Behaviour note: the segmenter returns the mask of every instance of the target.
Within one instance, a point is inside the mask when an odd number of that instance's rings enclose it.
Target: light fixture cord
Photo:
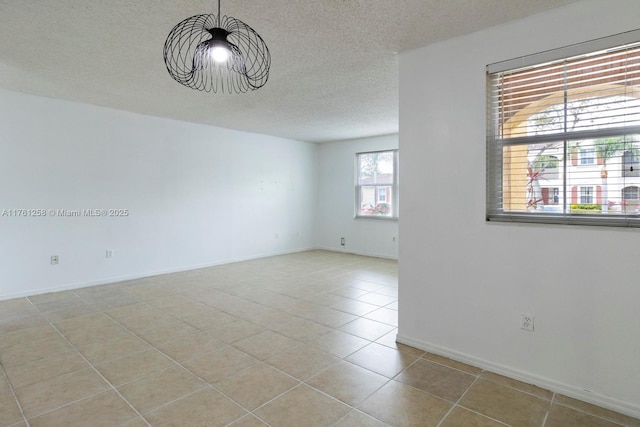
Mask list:
[[[222,0],[218,0],[218,22],[217,26],[220,27],[221,23],[220,6],[220,1]]]

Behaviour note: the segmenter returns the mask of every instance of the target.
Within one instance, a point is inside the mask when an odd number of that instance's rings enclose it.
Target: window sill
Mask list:
[[[540,224],[574,225],[583,226],[594,226],[640,228],[640,216],[636,214],[610,216],[604,215],[572,214],[542,214],[504,213],[502,214],[491,214],[486,217],[487,222],[507,223]]]
[[[394,222],[400,221],[398,217],[377,216],[376,215],[366,216],[361,215],[357,215],[353,218],[356,220],[363,220],[384,221],[396,221]]]

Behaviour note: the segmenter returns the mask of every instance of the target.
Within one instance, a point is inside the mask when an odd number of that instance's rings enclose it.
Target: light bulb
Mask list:
[[[210,54],[213,60],[218,63],[223,63],[227,61],[231,54],[231,52],[226,48],[222,46],[215,46],[210,50]]]

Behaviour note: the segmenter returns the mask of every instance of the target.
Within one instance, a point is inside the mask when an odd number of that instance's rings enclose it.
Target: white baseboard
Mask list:
[[[44,294],[48,293],[79,289],[87,287],[105,285],[125,281],[145,278],[159,275],[175,273],[233,263],[281,255],[297,253],[315,249],[317,248],[303,248],[294,250],[252,255],[252,256],[233,258],[221,260],[211,263],[207,263],[162,270],[156,270],[127,275],[109,277],[100,279],[73,283],[55,287],[45,288],[5,295],[0,295],[0,301]]]
[[[358,255],[385,259],[398,260],[398,256],[392,256],[374,253],[362,251],[352,250],[344,248],[332,247],[317,247],[314,249],[336,252]]]
[[[631,403],[618,400],[584,389],[526,372],[453,350],[398,334],[396,340],[400,343],[479,368],[536,386],[579,400],[636,418],[640,418],[640,407]]]

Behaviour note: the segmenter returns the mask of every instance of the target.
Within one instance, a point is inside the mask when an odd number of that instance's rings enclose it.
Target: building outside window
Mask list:
[[[355,217],[360,218],[398,218],[398,150],[381,151],[356,153],[356,202]]]

